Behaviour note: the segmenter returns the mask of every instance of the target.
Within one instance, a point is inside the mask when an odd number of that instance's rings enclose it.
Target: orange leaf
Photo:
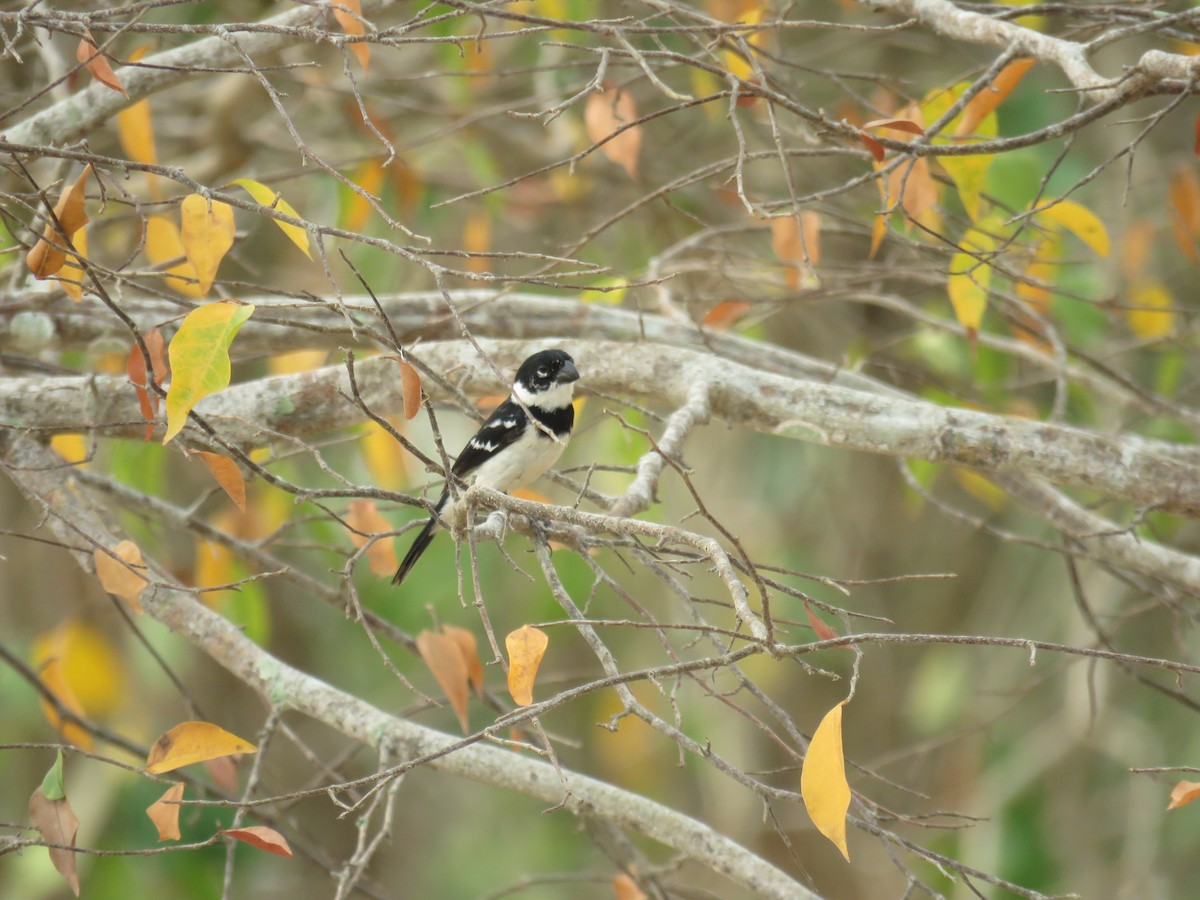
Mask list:
[[[535,490],[528,488],[519,488],[508,492],[511,497],[537,503],[548,504],[553,503],[547,496]]]
[[[532,691],[539,667],[548,644],[548,637],[544,632],[528,624],[506,635],[505,644],[509,656],[508,689],[514,701],[520,706],[527,706],[533,703]]]
[[[842,714],[845,701],[841,701],[825,715],[814,733],[804,758],[801,775],[801,794],[810,817],[820,832],[836,845],[848,862],[849,856],[846,841],[846,817],[852,793],[846,780],[842,738]]]
[[[607,81],[602,84],[602,91],[590,93],[586,102],[584,115],[587,137],[595,144],[611,137],[600,149],[608,159],[624,168],[632,179],[636,179],[641,138],[641,126],[630,127],[619,133],[614,133],[636,120],[637,116],[636,104],[631,95]]]
[[[402,359],[396,358],[400,369],[404,408],[404,415],[407,420],[413,419],[419,412],[422,400],[422,382],[419,374],[413,366]]]
[[[261,850],[290,858],[293,854],[285,838],[276,830],[263,826],[250,826],[245,828],[223,830],[219,833],[241,841]]]
[[[30,822],[41,834],[46,842],[70,847],[74,846],[79,824],[65,797],[55,800],[48,799],[40,786],[32,795],[29,804]],[[48,848],[51,861],[77,897],[80,893],[80,883],[76,865],[76,853],[72,850],[57,848]]]
[[[875,218],[872,229],[872,235],[868,258],[873,259],[876,255],[879,248],[887,232],[887,217],[883,214],[877,214]]]
[[[886,149],[883,144],[870,135],[861,132],[856,136],[872,154],[876,162],[882,162],[886,154]]]
[[[349,36],[355,37],[365,35],[366,29],[363,21],[360,0],[334,0],[332,7],[333,14],[340,27]],[[368,68],[370,57],[370,46],[362,41],[349,44],[350,51],[354,54],[365,72]]]
[[[771,219],[772,247],[778,259],[788,265],[786,276],[788,286],[793,289],[810,286],[816,280],[812,268],[819,260],[820,253],[819,244],[820,214],[810,211],[803,211],[799,217],[790,216]],[[807,271],[801,278],[801,266]]]
[[[1141,218],[1133,221],[1120,242],[1121,250],[1121,273],[1128,280],[1135,280],[1141,276],[1146,269],[1147,263],[1157,238],[1158,227],[1155,221],[1149,218]],[[1195,253],[1195,244],[1189,241],[1189,248]]]
[[[89,221],[85,207],[86,183],[92,167],[89,163],[71,187],[64,191],[54,209],[54,218],[47,222],[40,239],[26,256],[26,263],[36,279],[43,279],[59,271],[66,262],[66,246],[75,233]]]
[[[1170,803],[1166,810],[1175,809],[1186,805],[1200,798],[1200,782],[1181,781],[1173,787],[1170,797]]]
[[[814,614],[806,601],[805,606],[806,615],[816,637],[820,640],[827,640],[839,637],[839,633]]]
[[[92,77],[107,87],[128,97],[127,91],[113,70],[106,56],[100,52],[90,32],[85,29],[85,36],[79,40],[76,51],[76,58],[79,63],[84,65]]]
[[[131,350],[127,365],[127,373],[135,388],[143,417],[147,423],[147,427],[145,440],[149,441],[152,437],[154,422],[159,403],[159,394],[148,391],[149,385],[145,364],[145,359],[139,347],[135,344]],[[154,382],[160,384],[166,379],[166,363],[163,355],[164,340],[160,332],[156,328],[142,336],[150,356]]]
[[[969,101],[962,113],[954,132],[954,137],[962,137],[973,133],[983,119],[1000,105],[1016,87],[1024,76],[1035,64],[1035,60],[1025,59],[1009,63],[992,81],[991,87],[985,87]]]
[[[157,829],[159,841],[177,840],[181,838],[178,821],[181,807],[176,801],[183,799],[185,785],[182,781],[172,786],[156,801],[148,807],[146,813]]]
[[[443,625],[441,631],[456,644],[466,665],[469,682],[478,696],[482,696],[484,680],[484,671],[482,663],[479,658],[476,639],[470,631],[460,627],[448,625]]]
[[[349,503],[347,519],[351,541],[356,547],[360,548],[367,544],[371,536],[393,531],[392,524],[379,513],[374,503],[369,500],[354,500]],[[374,541],[367,551],[369,567],[374,574],[380,576],[390,576],[397,570],[399,563],[395,553],[393,538],[384,537]]]
[[[887,180],[888,202],[897,203],[912,220],[921,221],[926,213],[936,205],[939,195],[939,189],[930,172],[928,160],[922,157],[900,166],[888,173]]]
[[[614,894],[614,900],[648,900],[648,896],[640,888],[635,880],[629,875],[625,873],[620,873],[611,880]]]
[[[246,506],[246,490],[244,477],[238,465],[234,460],[216,453],[201,451],[194,451],[221,487],[235,504],[241,512],[245,512]]]
[[[906,118],[887,118],[869,121],[860,127],[864,130],[874,128],[886,128],[900,131],[919,136],[924,136],[926,132],[921,124]]]
[[[739,300],[727,300],[719,303],[707,312],[702,320],[703,326],[720,331],[728,330],[752,307],[751,303]]]
[[[139,597],[148,583],[148,579],[142,574],[146,569],[139,547],[132,541],[124,540],[111,549],[111,553],[98,549],[94,551],[93,557],[97,575],[102,586],[107,592],[125,600],[137,614],[143,612]]]
[[[131,160],[148,165],[157,165],[157,158],[151,114],[148,100],[142,99],[117,113],[118,138],[124,151]]]
[[[441,687],[457,717],[464,734],[469,731],[467,708],[468,702],[468,666],[456,639],[445,634],[425,630],[418,635],[416,641],[419,654]]]
[[[147,760],[146,771],[151,774],[161,774],[191,764],[223,756],[258,752],[255,746],[218,726],[203,721],[189,721],[176,726],[163,734],[154,742]]]

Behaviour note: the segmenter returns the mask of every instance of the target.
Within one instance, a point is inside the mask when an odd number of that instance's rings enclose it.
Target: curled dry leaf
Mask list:
[[[93,168],[89,163],[74,183],[62,194],[54,208],[54,217],[46,223],[42,236],[26,256],[26,264],[36,279],[43,279],[60,271],[67,260],[66,245],[88,221],[85,205],[87,180]]]
[[[509,657],[508,688],[514,702],[521,706],[527,706],[533,703],[532,692],[540,664],[548,645],[548,637],[542,630],[526,625],[506,635],[505,644]]]
[[[611,82],[605,81],[602,85],[602,90],[591,93],[586,102],[584,117],[587,136],[595,144],[605,141],[600,148],[608,159],[624,168],[632,180],[636,179],[641,139],[641,126],[626,127],[637,119],[636,103],[629,93],[618,88]]]
[[[151,774],[161,774],[190,764],[224,756],[257,752],[255,746],[235,735],[213,724],[200,721],[188,721],[180,724],[167,731],[156,740],[150,751],[146,765],[146,771]]]
[[[445,634],[426,630],[419,634],[416,641],[419,654],[441,687],[457,717],[464,733],[469,732],[468,717],[468,690],[469,674],[468,665],[456,639]]]
[[[263,826],[250,826],[245,828],[222,830],[220,834],[233,838],[270,853],[282,856],[289,857],[293,855],[286,839],[276,830]]]
[[[159,841],[175,841],[181,838],[178,821],[181,808],[177,801],[183,800],[185,785],[182,781],[172,786],[156,801],[148,807],[146,813],[157,829]]]
[[[360,548],[367,544],[371,536],[386,533],[393,530],[391,523],[380,514],[372,500],[356,500],[349,503],[347,521],[350,537],[355,546]],[[400,565],[395,553],[393,539],[385,537],[376,539],[368,548],[366,553],[371,571],[376,575],[383,577],[390,577]]]
[[[48,798],[40,786],[31,796],[29,807],[30,821],[46,842],[70,847],[74,846],[79,824],[65,797],[54,800]],[[80,896],[80,882],[76,864],[76,852],[59,847],[50,847],[48,851],[53,864],[76,896]]]
[[[818,640],[827,640],[839,637],[839,633],[814,614],[806,601],[805,606],[806,616]]]
[[[422,400],[422,382],[419,374],[413,366],[402,359],[397,360],[400,368],[404,410],[404,415],[407,420],[413,419],[419,412]]]
[[[111,553],[101,549],[95,550],[93,554],[97,575],[103,588],[108,592],[126,601],[137,614],[142,612],[140,597],[148,581],[142,574],[146,569],[140,549],[134,542],[125,539],[111,549]]]
[[[80,39],[76,49],[76,58],[79,63],[85,66],[94,79],[105,86],[128,97],[127,91],[113,70],[106,55],[100,52],[94,39],[90,32],[85,29],[84,37]]]
[[[127,374],[136,391],[142,415],[146,422],[145,441],[152,439],[155,418],[159,407],[159,394],[149,389],[150,384],[145,367],[145,358],[139,346],[135,344],[131,350],[127,364]],[[160,385],[166,380],[167,369],[164,354],[165,344],[162,334],[155,328],[143,336],[143,341],[150,356],[154,382]]]

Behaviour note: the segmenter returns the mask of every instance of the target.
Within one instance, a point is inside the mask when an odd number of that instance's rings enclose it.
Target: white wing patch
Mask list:
[[[490,453],[496,449],[498,445],[488,441],[480,440],[476,438],[472,438],[468,445],[475,449]]]

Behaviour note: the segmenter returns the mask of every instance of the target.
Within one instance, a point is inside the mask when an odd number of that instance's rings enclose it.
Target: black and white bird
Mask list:
[[[510,396],[488,418],[466,445],[451,468],[452,475],[465,482],[479,484],[506,493],[532,483],[556,462],[566,447],[574,423],[573,392],[575,383],[580,377],[571,356],[559,348],[538,352],[527,358],[518,369]],[[393,584],[400,584],[429,545],[440,526],[439,517],[452,518],[452,511],[447,508],[450,492],[448,484],[435,507],[435,511],[410,547],[393,579]]]

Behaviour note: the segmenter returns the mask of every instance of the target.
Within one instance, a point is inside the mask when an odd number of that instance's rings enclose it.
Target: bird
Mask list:
[[[573,392],[580,375],[571,356],[561,349],[546,349],[529,356],[518,369],[508,398],[496,408],[465,446],[451,468],[451,476],[470,484],[478,484],[506,493],[532,483],[557,461],[569,440],[574,422]],[[448,506],[451,488],[448,482],[428,520],[409,548],[392,581],[393,586],[401,583],[428,547],[440,527],[442,518],[454,518]]]

